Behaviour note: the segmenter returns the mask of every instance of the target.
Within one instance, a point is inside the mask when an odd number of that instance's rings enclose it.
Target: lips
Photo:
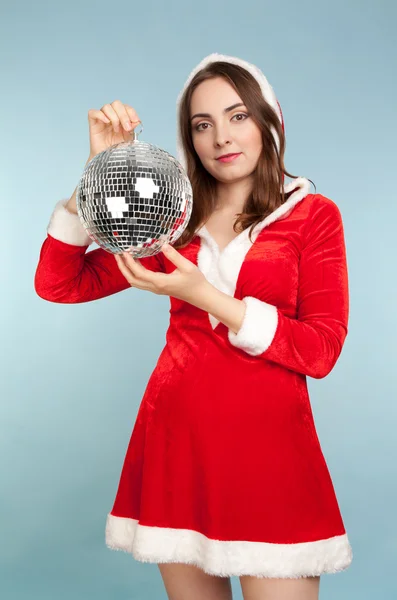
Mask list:
[[[233,154],[225,155],[218,158],[217,161],[221,163],[226,164],[234,163],[234,161],[238,161],[237,160],[241,154],[242,153],[235,153]]]
[[[218,160],[224,158],[230,157],[232,156],[236,156],[242,153],[228,153],[230,154],[226,154],[221,156],[216,159]]]

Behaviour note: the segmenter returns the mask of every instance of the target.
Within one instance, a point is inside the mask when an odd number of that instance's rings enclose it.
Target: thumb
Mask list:
[[[181,255],[178,251],[169,244],[165,243],[162,247],[162,251],[167,258],[175,265],[182,268],[185,264],[187,259]]]

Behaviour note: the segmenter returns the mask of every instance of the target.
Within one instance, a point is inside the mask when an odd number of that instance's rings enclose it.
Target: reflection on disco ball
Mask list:
[[[153,145],[138,140],[134,131],[134,140],[114,145],[95,156],[86,166],[77,187],[76,202],[79,217],[89,237],[104,249],[115,254],[127,251],[137,258],[153,255],[159,252],[164,243],[173,243],[181,236],[190,219],[193,201],[191,184],[183,167],[171,154]]]

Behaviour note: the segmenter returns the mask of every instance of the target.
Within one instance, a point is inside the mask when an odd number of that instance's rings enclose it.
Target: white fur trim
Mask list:
[[[261,355],[271,344],[277,328],[278,320],[278,313],[276,307],[251,296],[243,297],[246,308],[241,327],[236,335],[230,328],[228,331],[228,336],[229,340],[232,345],[241,349],[253,356]]]
[[[51,236],[58,240],[72,245],[81,246],[87,246],[93,243],[93,241],[88,235],[78,215],[71,212],[66,209],[66,205],[70,199],[62,199],[57,203],[51,216],[47,231]]]
[[[334,573],[346,569],[352,561],[352,549],[346,534],[316,541],[290,544],[279,544],[263,542],[239,541],[223,541],[209,538],[199,532],[189,529],[176,529],[161,527],[142,526],[137,520],[114,516],[108,513],[106,525],[106,546],[111,549],[129,552],[137,561],[153,563],[166,563],[179,562],[196,565],[207,573],[222,576],[254,575],[260,577],[294,578],[309,576],[318,576],[324,573]]]
[[[234,297],[238,277],[246,255],[252,244],[249,238],[249,227],[239,234],[221,251],[204,225],[196,233],[201,239],[201,243],[197,258],[198,267],[212,285],[221,291]],[[252,237],[254,243],[261,229],[280,219],[289,215],[297,203],[304,199],[308,195],[310,188],[310,182],[305,178],[299,177],[284,185],[285,192],[289,192],[296,188],[298,188],[288,199],[285,203],[281,205],[254,227]],[[220,323],[216,318],[209,314],[210,325],[214,328]]]
[[[176,105],[177,107],[177,159],[187,171],[187,166],[186,159],[181,138],[181,133],[179,127],[179,113],[181,100],[184,93],[189,84],[198,71],[205,67],[212,62],[223,61],[238,65],[244,68],[258,81],[264,98],[275,111],[281,123],[282,119],[275,92],[263,73],[257,66],[237,57],[216,53],[212,53],[201,60],[201,61],[191,72],[183,86],[178,96]],[[272,132],[279,149],[279,140],[276,131],[273,126]]]

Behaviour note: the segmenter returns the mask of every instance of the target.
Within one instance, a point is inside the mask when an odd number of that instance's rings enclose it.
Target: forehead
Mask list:
[[[242,102],[242,100],[238,93],[230,83],[221,77],[218,77],[202,81],[193,92],[190,104],[190,114],[201,111],[211,112],[211,108],[214,110],[220,109],[221,110],[227,106],[238,102]]]

